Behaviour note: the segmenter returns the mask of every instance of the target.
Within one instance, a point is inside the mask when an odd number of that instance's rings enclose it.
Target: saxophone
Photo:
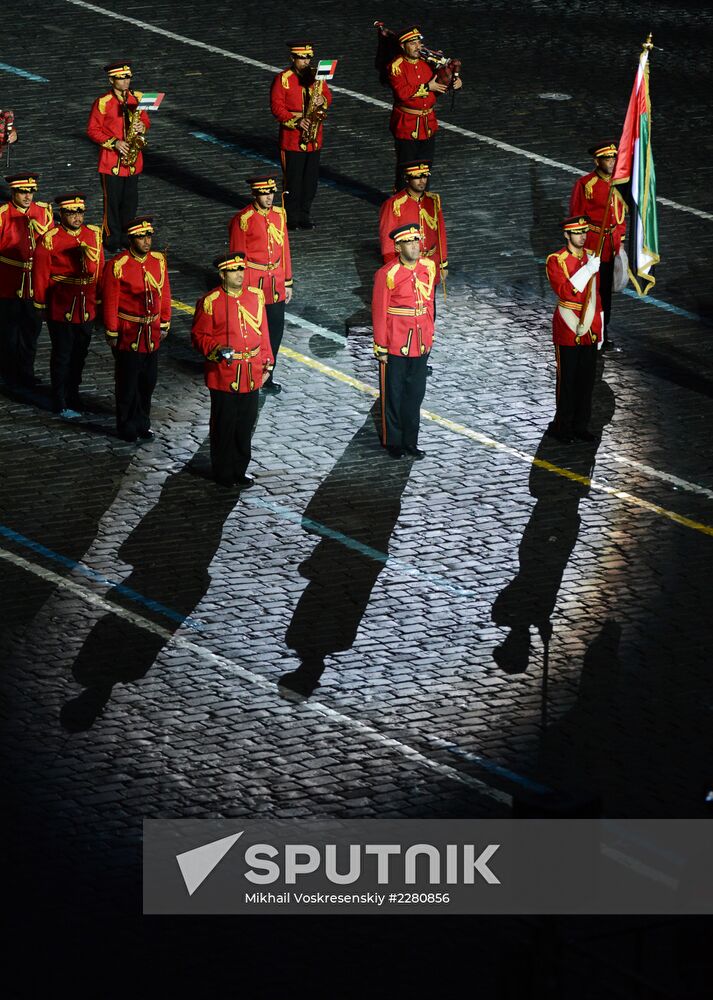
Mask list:
[[[124,100],[125,140],[129,146],[128,152],[119,158],[116,165],[112,169],[112,173],[117,176],[122,165],[129,168],[131,174],[135,173],[135,166],[139,154],[147,145],[147,140],[144,134],[137,130],[137,126],[143,124],[141,120],[141,113],[138,106],[132,109],[128,107],[128,92]]]
[[[315,81],[310,88],[309,93],[309,99],[306,111],[304,117],[308,124],[308,128],[302,132],[299,144],[300,151],[306,151],[309,143],[316,143],[318,132],[320,126],[327,116],[327,112],[324,104],[317,106],[316,103],[317,98],[323,94],[323,82],[321,79]]]

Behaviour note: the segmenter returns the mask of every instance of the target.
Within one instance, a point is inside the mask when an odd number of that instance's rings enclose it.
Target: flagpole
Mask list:
[[[606,232],[606,228],[608,223],[615,186],[613,182],[613,174],[609,183],[609,192],[600,231],[599,238],[595,255],[601,258]],[[596,273],[588,282],[586,294],[581,313],[581,318],[577,328],[577,337],[578,339],[585,333],[583,321],[587,311],[596,282]],[[652,34],[650,31],[646,39],[642,46],[642,52],[640,56],[640,63],[644,52],[649,52],[653,47]]]

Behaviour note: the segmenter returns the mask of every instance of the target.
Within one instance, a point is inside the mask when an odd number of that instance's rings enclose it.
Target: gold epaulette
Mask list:
[[[94,224],[88,224],[87,227],[96,234],[97,238],[97,248],[100,247],[103,241],[103,231],[102,227]]]
[[[221,295],[221,289],[216,289],[204,297],[202,306],[203,310],[206,315],[213,315],[213,303]]]
[[[599,178],[595,173],[590,179],[584,186],[584,192],[585,196],[588,200],[592,200],[593,196],[593,191]]]
[[[285,89],[289,89],[289,81],[292,74],[292,70],[288,69],[282,73],[280,77],[282,86]]]
[[[401,197],[396,199],[395,200],[392,206],[392,211],[395,217],[400,217],[401,211],[403,205],[408,202],[409,196],[410,195],[406,194]]]
[[[143,96],[143,92],[139,91],[133,91],[134,96],[136,97],[138,102],[140,102]]]
[[[150,255],[161,262],[165,262],[165,257],[162,252],[154,251],[150,251]]]
[[[248,228],[250,218],[255,214],[254,209],[250,207],[240,215],[240,227],[242,231],[246,232]]]
[[[402,264],[398,261],[390,268],[386,275],[386,284],[388,289],[392,290],[394,287],[394,280],[397,273]]]
[[[258,287],[254,286],[248,286],[248,290],[256,294],[258,298],[264,302],[264,294],[263,290]]]
[[[121,279],[124,265],[129,259],[129,254],[124,254],[119,258],[114,261],[113,266],[113,274],[116,279]]]
[[[423,257],[419,259],[427,268],[431,273],[431,275],[435,274],[436,269],[436,265],[434,261],[429,258]]]
[[[111,91],[97,99],[97,106],[100,114],[104,115],[106,112],[107,106],[113,94]]]
[[[401,65],[403,61],[403,57],[399,57],[392,62],[389,70],[391,75],[399,75],[401,72]]]
[[[0,216],[6,212],[9,208],[9,204],[10,203],[6,202],[1,205],[0,207]]]

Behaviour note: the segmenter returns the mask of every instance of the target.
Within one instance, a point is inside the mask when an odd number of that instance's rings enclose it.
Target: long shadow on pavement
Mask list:
[[[385,565],[389,542],[401,510],[401,498],[411,473],[412,459],[393,460],[386,455],[377,437],[375,423],[380,411],[378,401],[364,423],[313,497],[304,512],[302,523],[306,532],[321,536],[319,544],[298,569],[309,582],[297,605],[285,637],[286,644],[296,652],[301,662],[299,668],[280,679],[279,685],[307,698],[315,689],[324,670],[326,657],[351,648],[375,584]]]

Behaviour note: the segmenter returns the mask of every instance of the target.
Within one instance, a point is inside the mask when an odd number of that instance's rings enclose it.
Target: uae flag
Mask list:
[[[138,106],[140,110],[154,111],[158,109],[165,96],[165,93],[159,92],[147,92],[142,94]]]
[[[639,295],[646,295],[656,282],[652,268],[659,262],[655,172],[651,144],[651,111],[648,57],[651,46],[650,37],[643,49],[627,112],[611,185],[627,185],[623,192],[629,206],[630,216],[628,239],[629,275]]]

